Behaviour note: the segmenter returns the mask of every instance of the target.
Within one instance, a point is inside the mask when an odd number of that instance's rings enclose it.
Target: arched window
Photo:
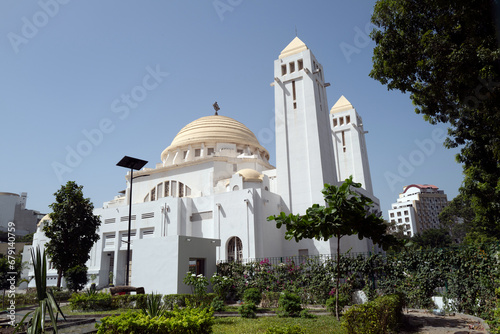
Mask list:
[[[233,237],[229,239],[227,246],[227,260],[231,262],[237,261],[241,261],[243,256],[242,245],[241,239],[237,237]]]

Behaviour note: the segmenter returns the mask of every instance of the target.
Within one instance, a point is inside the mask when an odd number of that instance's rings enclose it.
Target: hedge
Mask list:
[[[110,334],[149,333],[153,334],[158,333],[176,333],[197,334],[212,333],[213,317],[213,312],[207,309],[201,309],[185,308],[185,309],[166,312],[166,316],[155,317],[151,317],[140,312],[127,312],[117,316],[104,317],[100,326],[98,326],[98,334]]]
[[[349,308],[345,313],[343,317],[342,326],[346,329],[349,334],[375,334],[396,333],[403,320],[402,307],[403,309],[403,296],[396,294],[379,297],[372,301],[361,305],[355,305]]]
[[[69,300],[71,309],[73,310],[86,311],[96,311],[109,310],[114,308],[112,304],[112,298],[110,294],[104,293],[96,293],[91,295],[74,293]]]

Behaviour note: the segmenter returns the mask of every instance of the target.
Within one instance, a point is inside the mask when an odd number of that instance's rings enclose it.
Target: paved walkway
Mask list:
[[[436,334],[472,334],[489,333],[489,327],[482,319],[468,315],[459,314],[440,316],[432,314],[425,310],[409,310],[409,313],[405,312],[404,315],[408,320],[411,330],[401,332],[401,333]]]

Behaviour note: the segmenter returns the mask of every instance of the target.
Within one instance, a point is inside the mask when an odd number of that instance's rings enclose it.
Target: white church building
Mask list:
[[[322,192],[325,183],[336,184],[351,176],[364,187],[359,191],[374,200],[374,210],[379,211],[379,201],[373,194],[362,119],[343,95],[329,111],[323,69],[308,47],[297,36],[280,54],[274,65],[275,114],[276,122],[276,168],[269,163],[269,153],[245,125],[232,118],[215,114],[194,120],[179,131],[170,144],[161,154],[161,160],[155,167],[133,172],[133,179],[129,284],[161,293],[186,293],[191,290],[181,282],[189,269],[210,276],[216,271],[216,261],[230,261],[269,257],[306,256],[336,253],[336,238],[328,241],[304,240],[298,242],[284,240],[285,229],[276,229],[275,221],[267,221],[267,217],[281,212],[299,214],[315,203],[324,204]],[[111,283],[122,286],[126,280],[126,266],[131,173],[127,173],[127,190],[95,211],[103,220],[99,228],[100,240],[93,246],[87,266],[98,287],[104,287]],[[367,252],[372,249],[371,241],[354,236],[341,238],[341,251]],[[42,245],[47,241],[42,231],[42,220],[34,237],[33,245]],[[54,269],[49,269],[48,284],[55,285],[57,273]]]

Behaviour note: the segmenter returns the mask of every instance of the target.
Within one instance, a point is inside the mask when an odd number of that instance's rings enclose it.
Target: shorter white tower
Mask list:
[[[363,194],[372,198],[377,206],[379,205],[378,199],[374,198],[366,145],[365,138],[365,132],[361,118],[352,105],[344,96],[341,96],[334,106],[330,109],[330,123],[332,127],[332,139],[334,148],[336,173],[340,182],[352,176],[354,181],[362,184],[362,188],[368,193]]]

